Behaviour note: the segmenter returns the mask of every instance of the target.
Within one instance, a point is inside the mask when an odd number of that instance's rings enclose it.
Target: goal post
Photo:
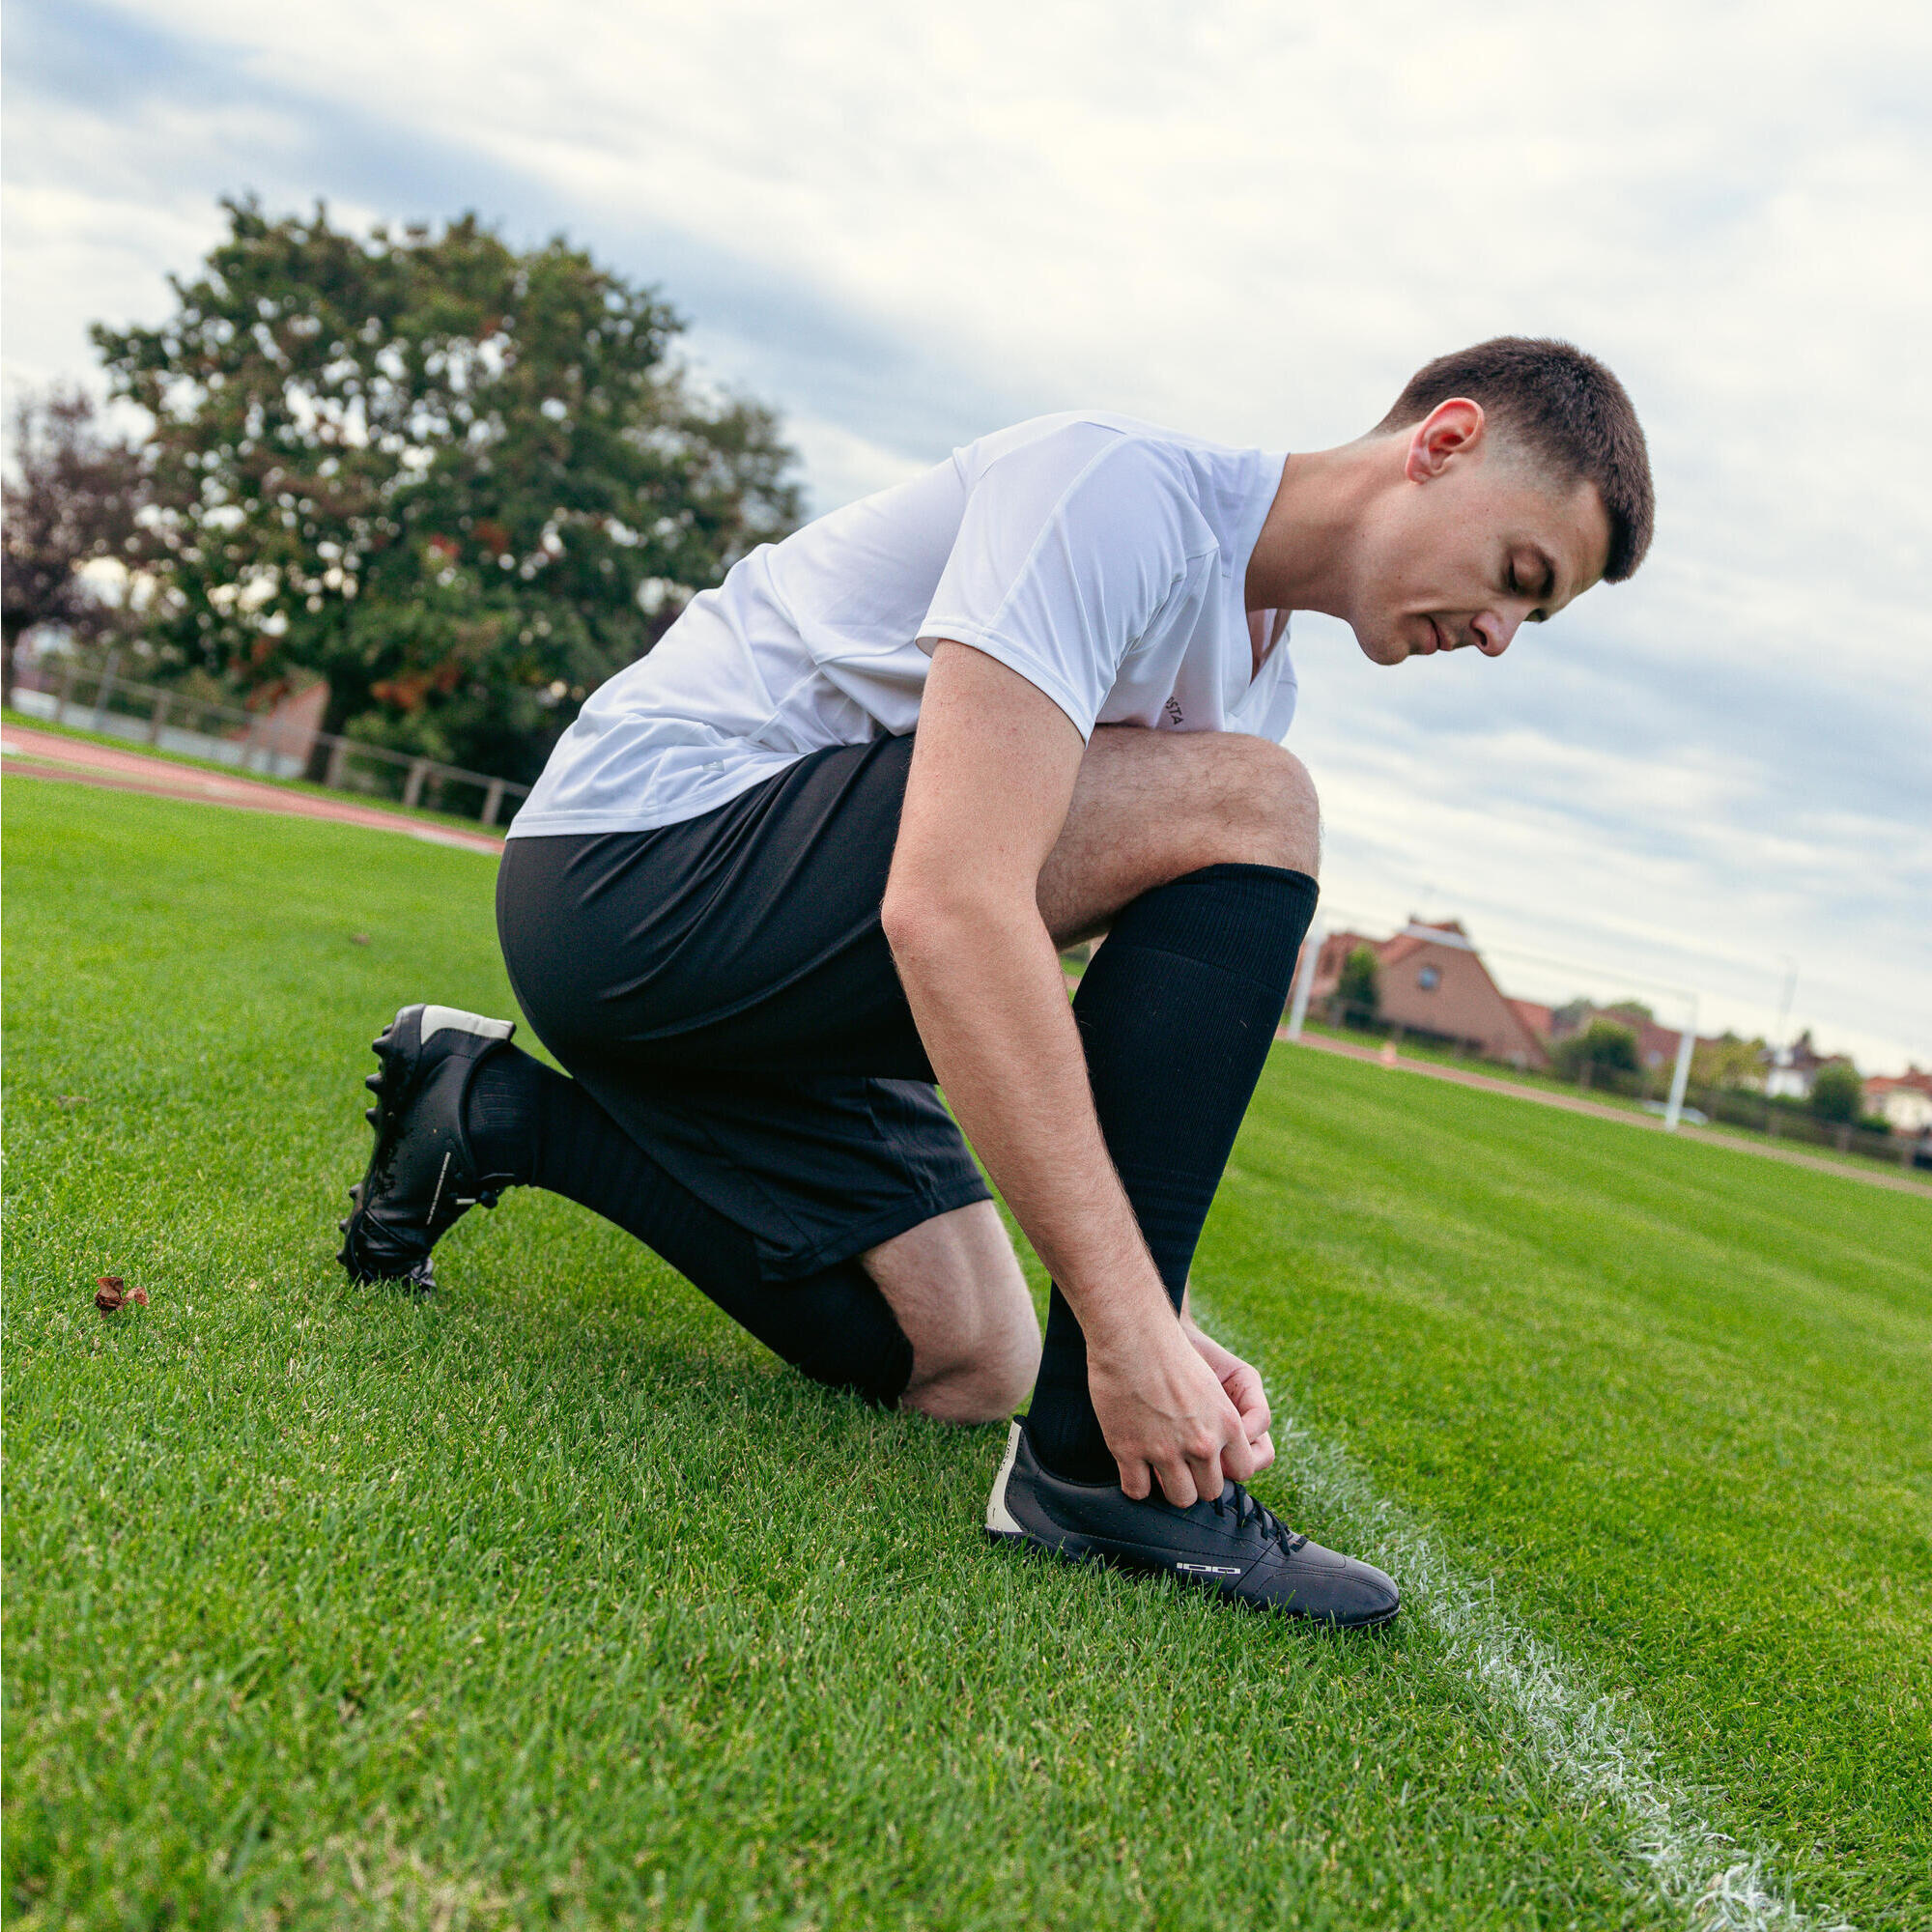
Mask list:
[[[1680,1037],[1669,1096],[1662,1123],[1665,1131],[1675,1131],[1680,1122],[1697,1034],[1697,999],[1690,995],[1685,1027]]]
[[[1312,984],[1325,938],[1325,927],[1318,918],[1311,925],[1304,939],[1299,966],[1294,979],[1286,1037],[1291,1040],[1298,1040],[1302,1034]]]

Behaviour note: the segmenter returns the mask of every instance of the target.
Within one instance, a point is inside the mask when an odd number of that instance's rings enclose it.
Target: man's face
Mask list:
[[[1553,482],[1502,439],[1489,433],[1478,405],[1452,400],[1407,435],[1403,481],[1388,492],[1365,532],[1350,619],[1364,654],[1381,665],[1469,646],[1499,657],[1523,622],[1543,622],[1600,580],[1608,552],[1609,524],[1593,484]]]

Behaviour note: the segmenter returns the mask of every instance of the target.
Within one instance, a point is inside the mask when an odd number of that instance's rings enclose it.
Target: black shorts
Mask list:
[[[991,1197],[961,1136],[942,1103],[880,926],[879,914],[899,819],[913,740],[892,738],[814,753],[700,818],[651,831],[510,838],[498,874],[497,925],[512,986],[528,1024],[553,1054],[653,1160],[752,1236],[766,1279],[799,1278],[843,1261],[934,1215]]]

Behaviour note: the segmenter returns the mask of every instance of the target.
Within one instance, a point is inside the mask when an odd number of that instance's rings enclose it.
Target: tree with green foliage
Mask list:
[[[1597,1073],[1606,1071],[1638,1072],[1637,1036],[1633,1029],[1601,1015],[1592,1019],[1585,1028],[1563,1038],[1552,1048],[1551,1059],[1556,1071],[1587,1088]]]
[[[1374,1021],[1379,1008],[1379,969],[1378,955],[1371,947],[1360,945],[1352,949],[1345,960],[1337,981],[1336,996],[1346,1023],[1365,1024]]]
[[[157,328],[94,329],[114,391],[153,418],[148,562],[157,581],[149,636],[160,670],[202,668],[261,702],[317,672],[330,682],[325,727],[509,778],[531,779],[586,693],[652,646],[686,600],[756,544],[784,535],[801,513],[790,453],[765,408],[703,394],[668,354],[682,322],[668,306],[559,239],[521,253],[469,214],[444,225],[350,235],[327,215],[270,219],[250,200],[226,203],[231,228],[194,280],[173,280],[178,311]]]
[[[1820,1122],[1842,1124],[1856,1123],[1862,1112],[1863,1083],[1855,1066],[1848,1062],[1833,1061],[1819,1068],[1813,1079],[1808,1099],[1810,1111]]]
[[[1691,1080],[1699,1086],[1743,1091],[1763,1089],[1767,1047],[1762,1037],[1745,1039],[1728,1030],[1716,1039],[1700,1041],[1692,1052]]]

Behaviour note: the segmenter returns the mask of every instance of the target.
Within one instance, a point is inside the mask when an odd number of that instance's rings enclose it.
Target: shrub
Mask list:
[[[1857,1121],[1862,1110],[1862,1082],[1852,1064],[1834,1061],[1820,1068],[1814,1078],[1809,1097],[1810,1112],[1822,1122],[1848,1124]]]
[[[1595,1073],[1602,1071],[1638,1072],[1637,1037],[1633,1029],[1600,1016],[1592,1020],[1586,1029],[1558,1042],[1550,1054],[1555,1071],[1587,1087]]]
[[[1366,946],[1358,946],[1351,951],[1344,964],[1337,984],[1337,996],[1347,1020],[1361,1023],[1374,1020],[1379,1006],[1378,960],[1374,951]]]

